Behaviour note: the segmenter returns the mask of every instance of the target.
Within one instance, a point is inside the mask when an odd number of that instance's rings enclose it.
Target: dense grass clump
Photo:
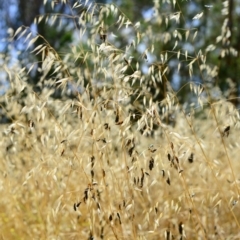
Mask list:
[[[204,50],[190,54],[182,51],[181,42],[188,41],[177,32],[179,40],[167,51],[156,50],[157,43],[170,44],[177,29],[167,30],[160,36],[151,32],[154,27],[149,24],[148,32],[141,32],[141,23],[133,23],[114,5],[102,5],[76,2],[72,7],[72,11],[85,5],[85,10],[68,18],[80,37],[67,50],[54,50],[44,37],[33,32],[27,27],[20,27],[11,38],[23,39],[36,58],[24,66],[19,61],[13,66],[4,66],[10,85],[9,89],[1,98],[1,114],[7,120],[1,125],[0,180],[0,235],[2,239],[212,239],[238,239],[240,227],[239,194],[239,178],[240,166],[238,162],[239,148],[239,111],[220,90],[210,82],[216,77],[216,66],[207,62],[207,54]],[[189,81],[178,91],[174,91],[169,78],[173,69],[176,65],[176,71],[182,68],[189,71]],[[46,21],[61,27],[61,15],[37,16],[36,22]],[[28,80],[36,72],[40,75],[37,84],[33,86]],[[156,12],[154,24],[165,25],[161,15]],[[188,97],[182,101],[180,94],[182,89],[187,89]],[[186,33],[192,37],[191,44],[197,34],[195,28]],[[200,84],[192,79],[194,71],[199,73]],[[179,21],[178,16],[167,15],[163,18]],[[37,40],[41,40],[40,45],[34,46]],[[155,8],[159,7],[155,2]]]

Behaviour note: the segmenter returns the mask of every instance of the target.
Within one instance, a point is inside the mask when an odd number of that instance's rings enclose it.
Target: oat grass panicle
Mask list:
[[[1,100],[1,114],[10,120],[10,123],[1,125],[0,200],[0,239],[218,239],[238,239],[240,230],[239,187],[239,112],[220,91],[218,87],[211,84],[211,79],[217,76],[217,69],[207,61],[212,49],[195,51],[191,54],[182,50],[182,43],[188,42],[193,45],[198,33],[196,29],[177,30],[181,15],[179,11],[162,14],[158,1],[154,1],[155,15],[151,22],[147,22],[148,28],[143,31],[146,20],[134,24],[115,4],[105,5],[85,1],[78,1],[71,7],[67,0],[50,1],[54,10],[55,4],[68,4],[72,10],[72,16],[56,13],[36,17],[36,23],[43,21],[61,28],[61,21],[69,21],[69,25],[75,28],[76,39],[68,49],[57,51],[51,46],[45,37],[31,31],[30,27],[22,26],[13,34],[12,39],[23,39],[27,47],[36,58],[28,57],[30,61],[23,67],[23,63],[17,62],[12,66],[5,64],[3,68],[8,77],[10,87]],[[189,81],[178,91],[174,91],[169,80],[172,65],[168,62],[173,59],[177,62],[176,69],[186,68],[189,72]],[[34,91],[28,80],[33,71],[40,72],[40,78],[37,84],[39,91]],[[174,21],[173,27],[160,34],[154,32],[154,26],[165,26],[170,21]],[[179,98],[183,89],[187,89],[189,96],[183,103]],[[158,45],[168,46],[172,42],[172,48],[167,51],[157,49]],[[202,83],[193,82],[191,76],[197,73]],[[39,38],[43,43],[39,45],[33,45]],[[171,2],[165,1],[166,7]],[[178,1],[171,1],[172,5]]]

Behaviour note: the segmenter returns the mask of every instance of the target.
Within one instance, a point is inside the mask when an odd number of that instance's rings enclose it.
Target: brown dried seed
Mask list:
[[[157,149],[153,149],[149,151],[151,151],[151,153],[155,153],[153,152],[157,151]]]
[[[91,165],[93,168],[94,164],[95,158],[93,155],[91,158]]]
[[[101,199],[101,193],[97,188],[97,196],[99,199],[100,201]]]
[[[12,143],[10,144],[6,147],[6,151],[9,151],[14,145]]]
[[[123,121],[120,121],[115,124],[117,125],[122,125]]]
[[[170,230],[166,230],[165,234],[165,238],[168,240],[172,239],[171,238],[171,235]]]
[[[107,36],[106,34],[105,34],[100,34],[100,39],[104,41],[105,43]]]
[[[183,235],[183,223],[181,221],[178,226],[178,228],[180,235]]]
[[[136,147],[134,146],[130,148],[128,152],[131,158],[134,148]]]
[[[170,185],[171,184],[169,176],[168,179],[165,181]]]
[[[117,110],[116,114],[115,123],[118,123],[119,121],[119,114]]]
[[[151,171],[154,167],[154,159],[152,157],[149,162],[149,170]]]
[[[194,154],[192,152],[188,158],[189,163],[193,163],[194,158]]]
[[[129,63],[126,59],[125,57],[124,60],[127,65],[129,65]]]
[[[82,119],[82,107],[77,107],[77,113],[79,117],[79,119]]]
[[[121,220],[120,215],[121,214],[117,213],[117,217],[119,218],[119,222],[121,225]]]
[[[100,205],[97,201],[97,207],[100,211],[101,207],[100,209]]]
[[[86,188],[84,192],[84,200],[85,202],[88,198],[88,194],[89,188]]]
[[[104,239],[104,227],[102,225],[101,230],[100,238],[103,239]]]
[[[126,146],[129,146],[131,142],[131,138],[130,140],[129,138],[126,144]]]
[[[224,129],[223,134],[223,136],[227,136],[227,138],[230,132],[230,126],[228,126]]]
[[[144,187],[143,186],[144,178],[144,173],[143,169],[141,169],[142,173],[141,182],[140,188]]]
[[[29,120],[29,126],[30,128],[34,128],[35,127],[35,123],[31,120]]]
[[[15,132],[15,128],[13,127],[11,127],[10,131],[13,135]]]
[[[94,240],[94,238],[92,232],[90,232],[88,240],[89,239],[90,240]]]
[[[133,163],[137,160],[136,159],[134,156],[132,159],[132,163]]]

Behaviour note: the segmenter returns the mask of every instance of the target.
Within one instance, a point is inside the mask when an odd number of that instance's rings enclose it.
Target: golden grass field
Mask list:
[[[131,120],[127,111],[130,105],[111,103],[112,109],[107,108],[105,103],[97,101],[90,102],[86,93],[74,101],[54,100],[31,93],[25,101],[30,103],[24,109],[14,101],[8,103],[11,107],[8,113],[19,112],[18,119],[14,119],[13,123],[1,127],[1,163],[0,188],[1,194],[0,213],[1,239],[174,239],[239,239],[239,174],[240,166],[238,162],[239,145],[238,140],[238,130],[233,127],[234,117],[228,113],[234,110],[231,105],[225,102],[214,104],[202,114],[207,117],[200,119],[194,115],[185,114],[178,108],[173,112],[175,124],[162,123],[160,115],[156,114],[153,104],[152,111],[146,108],[138,122]],[[147,132],[151,127],[151,123],[156,125],[154,130]],[[230,130],[226,129],[227,124],[231,126]]]
[[[207,61],[211,50],[195,52],[191,55],[179,48],[176,41],[173,50],[157,53],[155,49],[163,39],[165,44],[176,36],[176,32],[163,32],[160,37],[152,33],[151,26],[146,32],[140,33],[140,23],[134,24],[114,5],[99,6],[97,20],[91,7],[78,18],[81,27],[79,43],[59,53],[54,49],[43,36],[31,33],[31,28],[20,27],[11,38],[23,38],[30,49],[40,59],[25,67],[18,62],[13,66],[4,66],[10,86],[6,93],[0,96],[1,117],[8,119],[0,128],[1,132],[0,145],[0,240],[48,239],[53,240],[67,239],[122,240],[149,240],[240,239],[240,210],[239,203],[240,189],[239,182],[240,176],[239,111],[231,102],[227,94],[223,95],[214,82],[217,75],[217,67]],[[167,63],[174,58],[179,72],[182,66],[190,72],[188,81],[178,92],[174,91],[168,78],[171,66]],[[117,19],[109,28],[116,31],[128,45],[118,49],[104,29],[107,25],[107,16]],[[27,82],[32,70],[39,72],[38,92]],[[188,35],[193,45],[198,32],[194,29],[186,32],[186,37],[182,37],[181,32],[177,32],[179,40],[188,41]],[[128,43],[127,35],[124,29],[130,27],[135,39]],[[154,24],[167,24],[160,13],[156,17]],[[190,94],[183,103],[178,99],[184,89]],[[137,49],[138,44],[151,44],[140,54]],[[192,76],[199,73],[201,83],[193,82]],[[163,16],[179,23],[178,15]],[[151,63],[147,56],[155,55],[158,63]],[[38,46],[32,46],[38,38],[44,42]],[[53,97],[57,90],[61,97]],[[39,16],[36,22],[42,21],[43,17]],[[148,72],[141,70],[148,66]],[[72,89],[71,97],[67,94]],[[53,17],[50,15],[46,22]]]

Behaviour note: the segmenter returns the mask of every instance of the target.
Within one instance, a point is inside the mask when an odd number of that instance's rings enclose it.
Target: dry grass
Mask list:
[[[26,82],[28,69],[9,68],[5,66],[11,85],[8,93],[1,97],[2,113],[12,120],[12,124],[1,125],[0,180],[0,233],[1,239],[171,239],[238,239],[240,227],[239,194],[239,178],[240,166],[238,162],[239,148],[238,140],[239,116],[238,110],[219,93],[205,85],[191,82],[185,86],[191,93],[196,104],[180,104],[177,93],[170,87],[166,66],[157,70],[150,63],[148,74],[142,71],[148,51],[144,51],[137,62],[132,62],[130,57],[147,35],[141,37],[138,31],[127,18],[112,5],[103,6],[95,5],[96,9],[90,8],[80,20],[86,28],[85,40],[75,46],[67,53],[57,53],[42,36],[36,35],[46,42],[33,52],[42,54],[42,64],[39,68],[43,74],[39,82],[42,91],[36,94]],[[124,48],[114,46],[112,42],[105,39],[104,24],[105,14],[111,14],[117,19],[121,18],[118,23],[119,31],[124,31],[125,25],[129,25],[135,35],[134,43]],[[205,64],[205,54],[199,53],[194,56],[187,56],[186,65],[192,75],[192,65],[201,73],[207,68],[208,79],[212,77],[214,67]],[[155,96],[162,81],[164,99],[160,102]],[[57,88],[61,90],[63,97],[59,100],[51,96]],[[168,62],[168,54],[160,55],[162,65]],[[97,8],[100,13],[101,18],[95,19],[93,13]],[[69,88],[72,89],[73,99],[68,99]],[[177,60],[179,54],[177,49],[173,55]],[[21,37],[27,37],[29,28],[21,28],[28,30]],[[151,87],[156,87],[156,92],[152,92]],[[78,66],[74,60],[82,62]]]

